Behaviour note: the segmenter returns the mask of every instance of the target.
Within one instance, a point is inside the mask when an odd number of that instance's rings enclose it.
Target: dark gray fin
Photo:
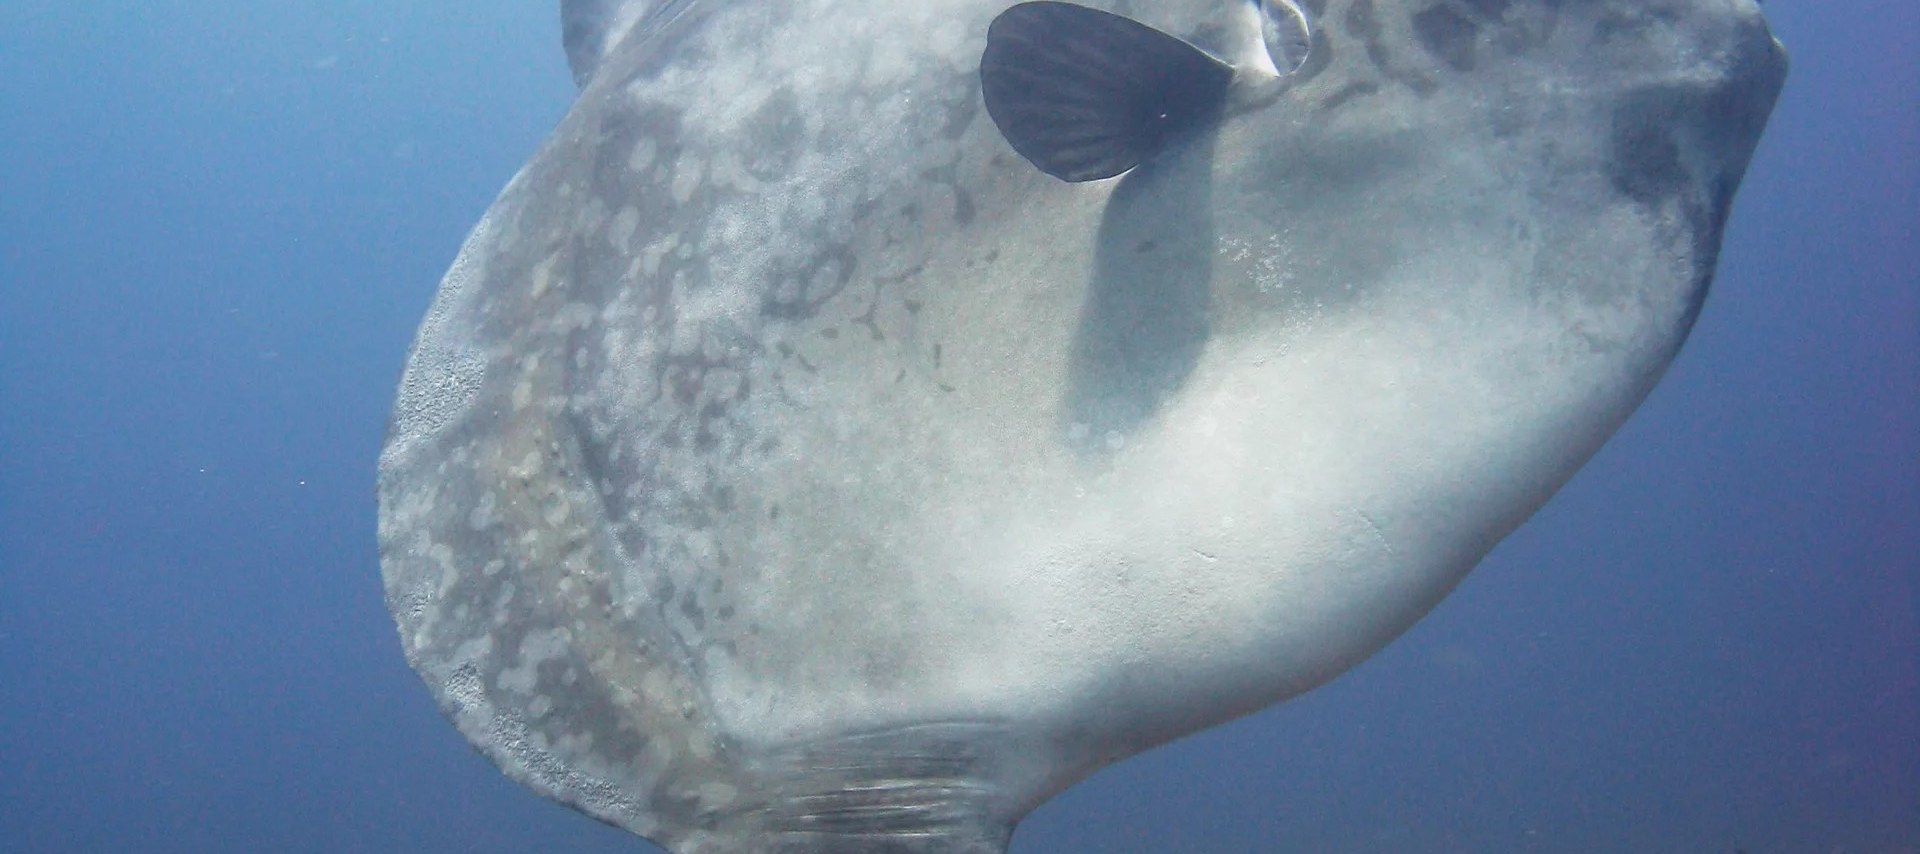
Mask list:
[[[1225,100],[1234,72],[1231,67],[1182,40],[1122,16],[1062,2],[1025,2],[1007,9],[992,21],[980,67],[986,109],[1012,147],[1041,170],[1070,183],[1113,177],[1155,156],[1179,135],[1213,122]]]
[[[618,46],[627,33],[656,7],[662,4],[662,0],[562,0],[561,11],[563,44],[576,86],[584,88],[605,56]]]

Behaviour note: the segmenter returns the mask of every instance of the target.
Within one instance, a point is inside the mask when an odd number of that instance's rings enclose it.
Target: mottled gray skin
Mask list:
[[[1090,2],[1190,40],[1241,67],[1226,119],[1119,179],[1067,186],[1018,159],[983,111],[977,69],[987,25],[1006,0],[580,3],[569,22],[579,102],[473,232],[421,328],[380,465],[381,541],[387,595],[408,657],[459,729],[516,781],[677,851],[998,851],[1026,811],[1101,765],[1320,685],[1405,631],[1578,468],[1644,397],[1678,350],[1706,295],[1732,197],[1786,72],[1753,0],[1304,0],[1316,29],[1305,66],[1281,78],[1246,57],[1259,38],[1241,1]],[[597,41],[594,21],[640,22]]]

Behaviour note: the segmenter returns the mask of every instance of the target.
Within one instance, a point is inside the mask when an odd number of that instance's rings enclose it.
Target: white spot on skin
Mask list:
[[[642,270],[649,279],[658,275],[662,258],[679,246],[679,236],[675,234],[668,234],[658,241],[647,246],[641,253],[641,260]]]
[[[689,753],[702,762],[709,761],[713,758],[714,752],[711,745],[705,739],[695,739],[687,745]]]
[[[717,782],[704,784],[700,789],[700,798],[708,808],[723,807],[731,804],[737,798],[737,788],[728,784]]]
[[[977,62],[978,58],[977,52],[966,51],[966,29],[959,20],[947,19],[936,25],[929,36],[928,47],[933,54],[946,59],[957,67],[964,68],[969,61]]]
[[[546,631],[529,633],[521,642],[519,648],[519,666],[502,670],[497,682],[501,689],[520,694],[531,694],[538,683],[538,668],[542,663],[556,659],[564,653],[571,638],[571,633],[561,627]]]
[[[497,682],[499,688],[505,691],[517,694],[524,694],[531,693],[537,680],[537,675],[532,667],[522,667],[502,670]]]
[[[548,525],[557,527],[564,523],[570,515],[571,510],[570,505],[564,498],[557,499],[544,510],[543,517]]]
[[[496,498],[492,492],[485,492],[480,497],[469,514],[469,526],[476,531],[482,531],[492,527],[499,520],[495,514],[496,506]]]
[[[692,155],[685,155],[677,163],[671,186],[671,194],[676,204],[684,204],[688,202],[703,180],[706,164],[700,157]]]
[[[620,254],[625,255],[630,253],[633,239],[640,223],[640,214],[634,206],[625,206],[616,216],[608,228],[607,234],[610,242]]]
[[[514,477],[524,480],[528,480],[539,474],[543,470],[540,455],[535,451],[528,451],[518,465],[511,468],[508,473]],[[537,539],[538,532],[528,531],[521,537],[522,543],[531,543],[530,537]]]
[[[742,193],[755,194],[765,191],[766,185],[746,171],[736,153],[728,151],[717,155],[713,165],[711,179],[716,185],[729,187]]]
[[[906,44],[881,39],[873,48],[865,76],[865,84],[867,88],[881,91],[898,86],[899,82],[914,71],[913,58]]]
[[[641,139],[635,146],[629,157],[628,168],[631,172],[642,173],[652,165],[657,153],[656,143],[651,137]]]
[[[531,273],[532,283],[532,296],[536,299],[542,296],[551,286],[553,282],[553,269],[559,257],[555,255],[544,259],[535,266]]]
[[[639,687],[640,693],[649,705],[663,707],[672,702],[673,694],[668,677],[656,670],[651,670],[642,679]]]

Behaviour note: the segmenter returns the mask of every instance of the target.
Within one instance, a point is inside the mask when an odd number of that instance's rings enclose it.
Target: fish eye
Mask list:
[[[1249,0],[1260,12],[1265,47],[1276,71],[1283,76],[1298,70],[1305,62],[1311,49],[1313,33],[1311,18],[1297,0]]]

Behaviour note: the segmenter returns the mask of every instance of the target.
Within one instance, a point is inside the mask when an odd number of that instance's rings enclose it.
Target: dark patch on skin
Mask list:
[[[1515,140],[1524,136],[1533,126],[1531,117],[1519,110],[1501,110],[1488,119],[1488,126],[1494,138],[1505,141]]]
[[[1771,67],[1774,72],[1739,75],[1711,88],[1678,85],[1646,88],[1627,97],[1614,109],[1607,176],[1616,191],[1660,217],[1668,209],[1677,211],[1675,243],[1691,250],[1689,260],[1695,276],[1675,345],[1677,349],[1697,319],[1712,284],[1724,232],[1738,184],[1785,79],[1785,67],[1774,52],[1772,39],[1762,24],[1755,21],[1735,46],[1748,67]],[[1712,163],[1719,168],[1715,174],[1696,175],[1688,163]]]
[[[954,214],[954,220],[957,225],[964,226],[971,224],[977,216],[977,208],[970,194],[956,184],[953,187],[955,207]]]
[[[973,94],[971,74],[964,74],[959,76],[949,85],[963,94],[959,96],[946,98],[947,110],[939,135],[950,140],[957,140],[963,137],[979,112],[982,102]]]
[[[1130,434],[1158,413],[1164,402],[1182,387],[1195,368],[1211,332],[1211,274],[1215,243],[1210,180],[1215,139],[1209,132],[1127,173],[1111,196],[1102,219],[1087,296],[1071,348],[1061,427],[1069,443],[1084,453],[1106,453],[1105,438],[1109,433]],[[1158,230],[1167,221],[1185,222],[1185,228],[1170,234]]]
[[[806,127],[795,96],[789,87],[781,86],[745,121],[741,131],[748,143],[742,147],[742,168],[753,177],[764,182],[775,181],[791,172],[806,144]]]
[[[767,319],[798,320],[812,317],[828,302],[838,295],[853,279],[858,257],[850,245],[839,243],[826,246],[796,269],[774,272],[775,286],[762,299],[761,312]]]
[[[1430,96],[1438,87],[1433,81],[1418,73],[1400,70],[1394,66],[1391,54],[1386,45],[1383,28],[1377,18],[1373,0],[1357,0],[1348,10],[1343,22],[1350,33],[1364,44],[1368,59],[1382,75],[1409,88],[1417,95],[1423,97]]]
[[[776,350],[784,359],[795,362],[805,373],[816,374],[819,370],[789,344],[782,342],[776,345]]]
[[[1348,84],[1326,98],[1318,105],[1317,110],[1324,112],[1334,110],[1355,99],[1376,94],[1380,89],[1379,85],[1371,81],[1356,81]]]
[[[1556,29],[1560,18],[1560,0],[1551,0],[1527,7],[1534,14],[1511,16],[1502,20],[1501,25],[1495,30],[1491,41],[1494,46],[1508,55],[1521,55],[1546,46]]]
[[[640,214],[643,225],[669,215],[690,224],[682,238],[696,245],[715,201],[707,194],[697,194],[685,204],[675,204],[667,187],[627,167],[633,152],[643,141],[655,147],[654,163],[670,163],[682,155],[680,116],[676,110],[655,109],[638,111],[612,111],[603,116],[592,133],[592,157],[583,159],[586,171],[584,192],[595,204],[573,204],[583,212],[563,241],[544,253],[518,253],[529,269],[519,274],[525,282],[534,264],[547,255],[560,255],[562,260],[552,270],[555,285],[565,284],[572,292],[566,295],[550,293],[543,298],[554,306],[570,299],[605,305],[617,291],[638,287],[645,304],[670,313],[671,281],[679,275],[694,283],[707,281],[706,260],[698,255],[685,259],[671,253],[662,259],[656,276],[641,283],[628,278],[632,257],[609,246],[607,228],[624,209],[631,208]],[[555,313],[548,307],[527,309],[527,317],[549,317]],[[589,210],[598,214],[590,219],[584,216]],[[642,239],[644,229],[633,237]]]
[[[1343,22],[1351,35],[1358,39],[1364,44],[1368,57],[1377,70],[1387,73],[1390,69],[1390,58],[1384,44],[1382,29],[1376,18],[1372,0],[1357,0],[1348,9]]]
[[[919,277],[924,271],[926,266],[925,262],[919,262],[897,274],[885,276],[872,276],[872,281],[879,285],[888,285],[899,284]],[[911,300],[902,301],[908,303],[908,312],[917,312],[919,304]]]
[[[1480,25],[1446,5],[1435,5],[1415,14],[1412,19],[1413,29],[1422,46],[1429,53],[1457,71],[1466,72],[1474,69],[1476,62],[1475,56]]]
[[[718,446],[719,439],[713,425],[725,416],[727,407],[716,401],[710,401],[701,409],[694,437],[694,448],[703,453],[709,453]],[[709,504],[716,510],[723,513],[730,509],[730,498],[725,500],[718,494],[710,495]]]
[[[605,442],[595,441],[591,438],[600,432],[589,425],[584,417],[576,413],[569,416],[573,431],[582,439],[578,442],[581,459],[581,467],[591,479],[600,483],[603,487],[596,491],[609,519],[617,519],[636,510],[625,491],[615,486],[617,470],[610,455],[610,445]],[[651,540],[637,526],[619,525],[612,531],[621,550],[630,560],[645,560],[652,548]]]
[[[613,113],[602,120],[595,136],[595,149],[591,160],[593,172],[591,183],[594,192],[609,198],[626,198],[629,193],[637,191],[635,177],[627,166],[632,151],[641,138],[651,130],[648,119],[663,120],[671,125],[666,136],[669,140],[677,136],[677,117],[647,116],[631,113]]]
[[[862,314],[853,318],[854,322],[868,327],[871,336],[871,340],[877,342],[885,340],[885,336],[879,327],[877,321],[877,312],[879,301],[877,295],[874,300],[870,301],[866,311]]]
[[[923,170],[919,175],[923,180],[947,186],[954,194],[954,203],[953,218],[956,225],[965,226],[971,224],[977,215],[977,209],[972,198],[959,184],[956,165],[947,165]]]
[[[1594,30],[1596,40],[1605,43],[1624,37],[1630,40],[1641,39],[1646,31],[1656,26],[1671,26],[1680,20],[1680,15],[1673,10],[1640,8],[1632,6],[1615,6],[1606,11],[1596,24]]]
[[[1616,191],[1642,205],[1656,208],[1665,200],[1687,190],[1690,176],[1680,158],[1680,146],[1673,136],[1674,112],[1682,106],[1676,98],[1655,96],[1636,97],[1617,109],[1613,115],[1607,176]]]

